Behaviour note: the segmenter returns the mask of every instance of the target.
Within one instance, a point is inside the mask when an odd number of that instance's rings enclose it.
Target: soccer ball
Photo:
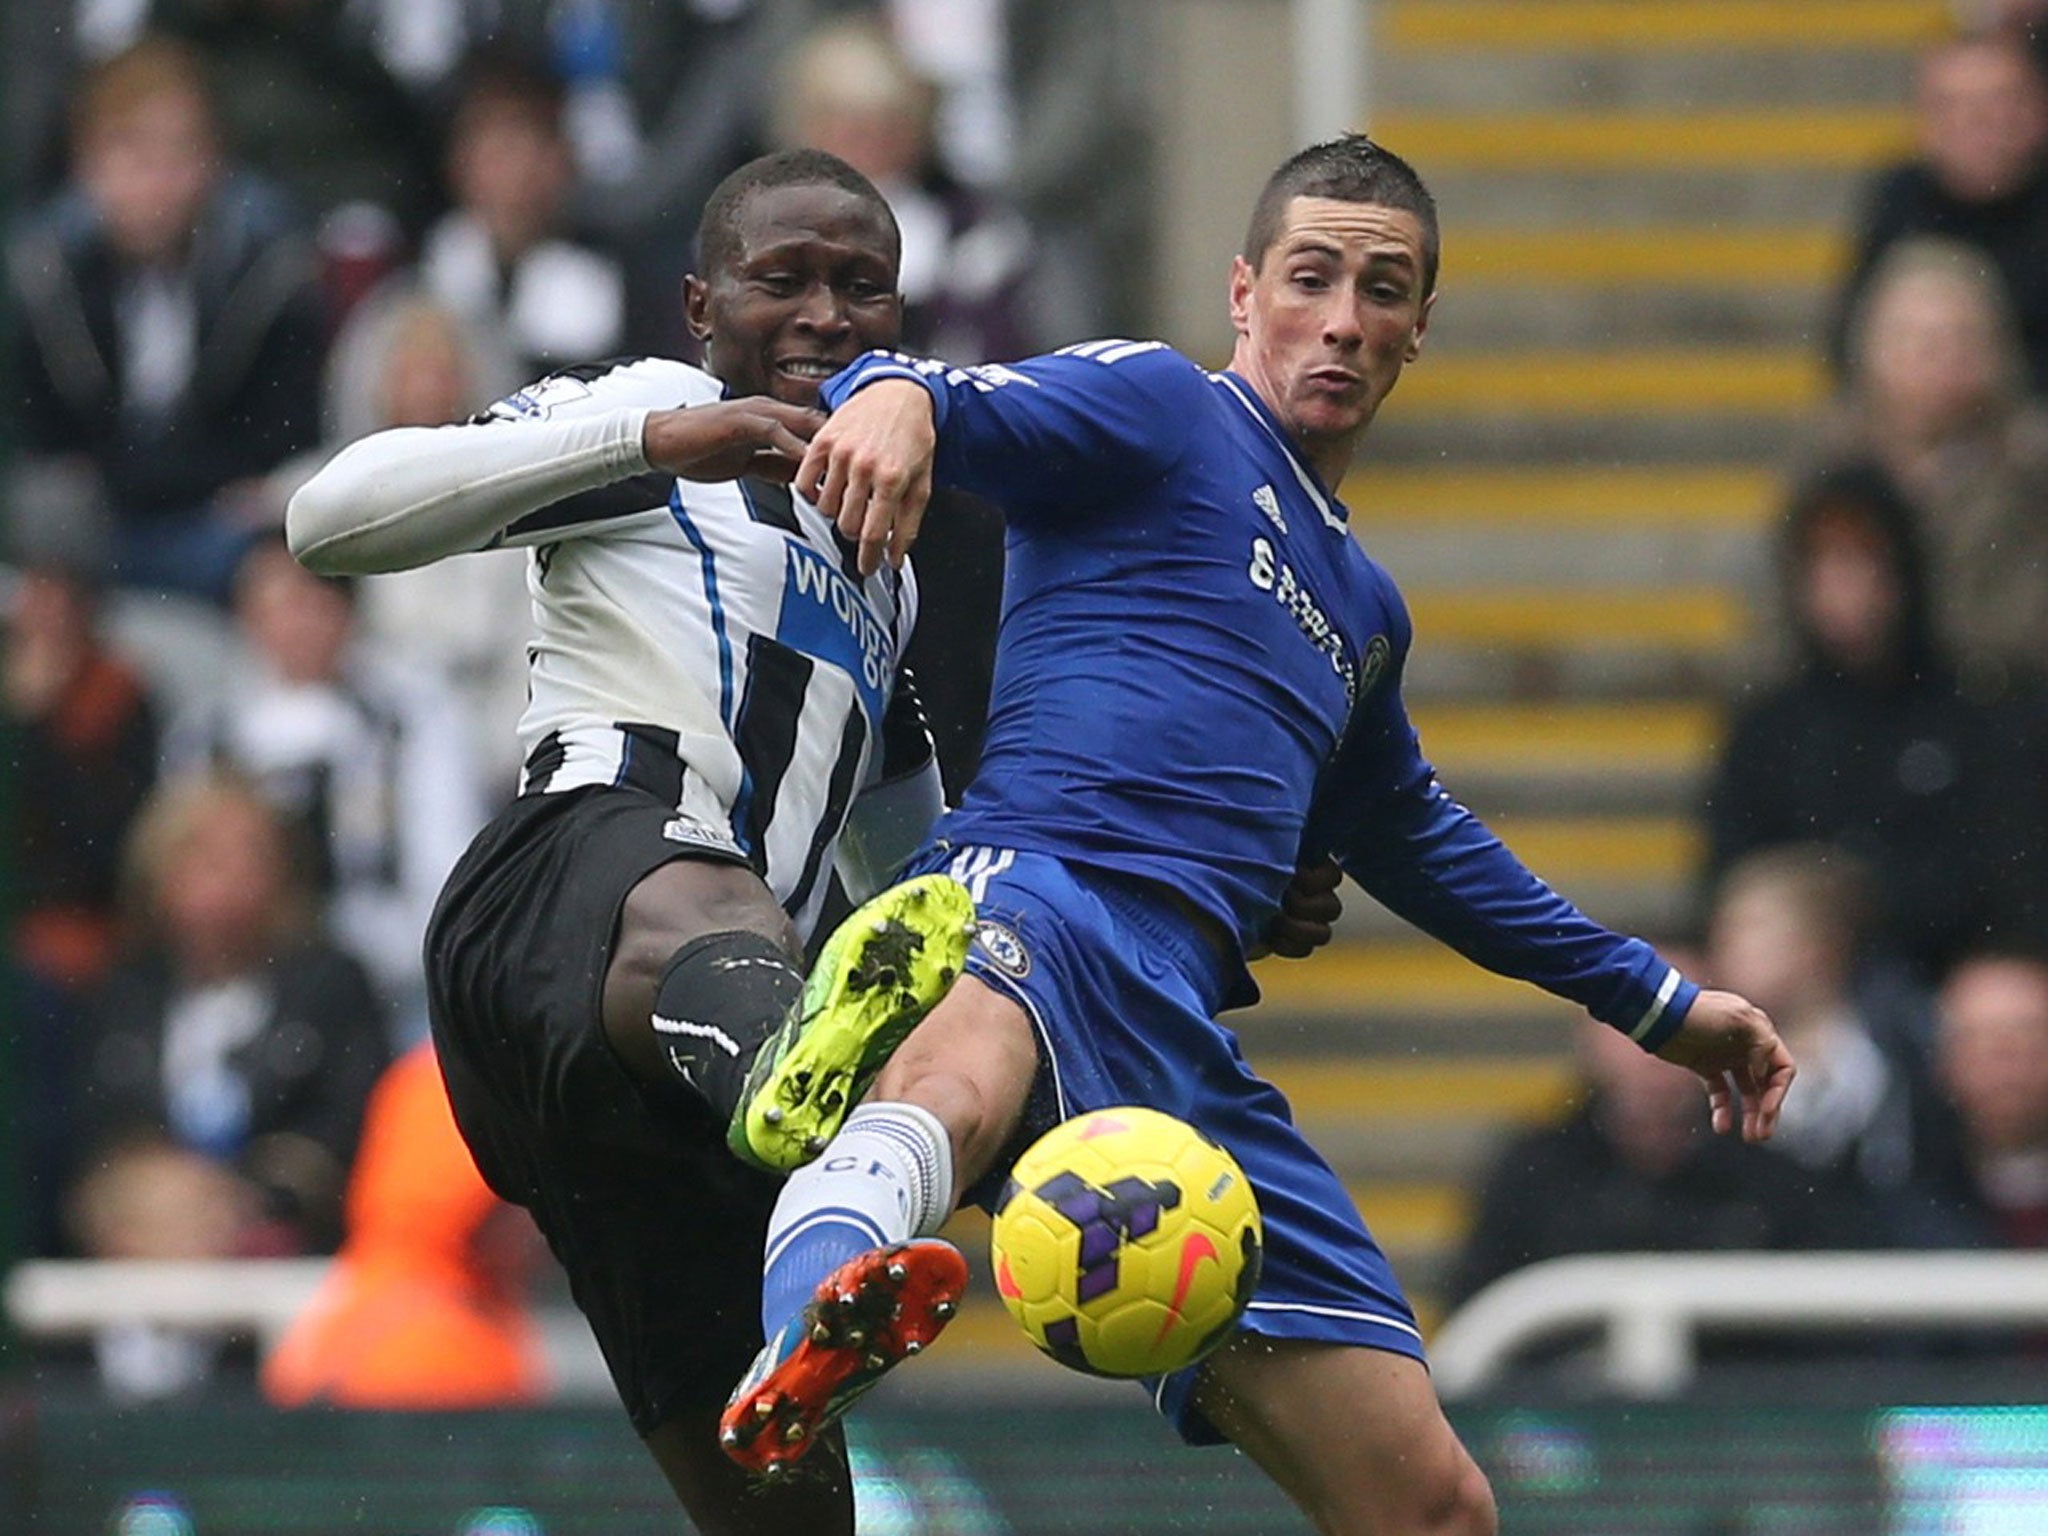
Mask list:
[[[1039,1349],[1070,1368],[1101,1376],[1138,1377],[1170,1373],[1203,1358],[1229,1335],[1256,1286],[1262,1251],[1262,1223],[1250,1182],[1227,1151],[1182,1121],[1145,1107],[1101,1109],[1064,1122],[1035,1142],[1015,1164],[993,1215],[991,1261],[998,1291],[1011,1314]]]

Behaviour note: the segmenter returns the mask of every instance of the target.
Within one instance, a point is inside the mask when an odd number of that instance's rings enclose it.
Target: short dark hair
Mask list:
[[[1271,174],[1253,209],[1242,255],[1256,269],[1282,229],[1289,203],[1296,197],[1320,197],[1405,210],[1419,218],[1423,235],[1423,293],[1434,292],[1440,253],[1440,234],[1435,200],[1417,173],[1406,161],[1362,134],[1349,134],[1300,150]]]
[[[901,234],[889,204],[869,178],[840,158],[825,151],[807,148],[773,152],[745,163],[718,183],[706,201],[697,232],[698,266],[706,277],[728,269],[740,258],[738,220],[746,200],[756,192],[789,186],[822,185],[836,186],[871,205],[891,237],[891,265],[900,260]]]

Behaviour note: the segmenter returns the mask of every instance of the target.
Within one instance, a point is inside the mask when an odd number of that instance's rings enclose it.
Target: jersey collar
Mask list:
[[[1285,456],[1300,486],[1316,507],[1326,526],[1341,532],[1348,532],[1348,510],[1328,492],[1316,471],[1302,456],[1278,418],[1245,379],[1233,372],[1226,371],[1210,375],[1225,388],[1254,419]]]

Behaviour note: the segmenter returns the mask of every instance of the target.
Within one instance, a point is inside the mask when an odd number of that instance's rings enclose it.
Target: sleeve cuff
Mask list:
[[[824,383],[820,394],[828,409],[836,409],[861,388],[886,379],[901,379],[921,385],[931,398],[935,431],[944,427],[950,401],[941,383],[949,365],[934,360],[914,358],[900,353],[869,352]]]
[[[1620,1021],[1617,1026],[1648,1053],[1654,1053],[1680,1029],[1700,989],[1673,967],[1666,965],[1652,1001],[1634,1021]]]

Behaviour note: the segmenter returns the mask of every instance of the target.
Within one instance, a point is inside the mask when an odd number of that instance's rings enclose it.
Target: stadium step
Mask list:
[[[1523,415],[1625,418],[1637,416],[1721,414],[1748,417],[1805,417],[1824,401],[1828,386],[1823,363],[1806,344],[1740,348],[1696,347],[1642,350],[1431,351],[1404,375],[1385,409],[1390,421],[1415,412],[1432,418]]]
[[[1733,110],[1450,113],[1390,112],[1375,121],[1373,130],[1418,165],[1509,174],[1539,172],[1564,163],[1583,171],[1623,172],[1640,169],[1737,170],[1752,174],[1787,169],[1822,169],[1853,172],[1910,152],[1911,130],[1909,116],[1899,108],[1839,106],[1821,110],[1794,108]]]
[[[1765,469],[1709,463],[1644,469],[1639,467],[1535,464],[1504,468],[1461,466],[1430,468],[1364,465],[1346,478],[1340,493],[1369,532],[1393,525],[1435,530],[1461,536],[1477,526],[1524,525],[1543,530],[1588,528],[1603,535],[1641,528],[1645,523],[1733,530],[1746,536],[1757,533],[1778,495],[1778,477]]]
[[[1426,755],[1458,797],[1506,812],[1581,806],[1690,813],[1721,741],[1721,711],[1700,700],[1597,701],[1573,700],[1552,705],[1485,702],[1421,704],[1411,711]]]
[[[1953,21],[1943,0],[1656,0],[1386,0],[1382,22],[1381,45],[1398,50],[1585,50],[1602,52],[1822,49],[1827,51],[1912,48],[1943,35]]]
[[[1474,285],[1509,285],[1518,289],[1539,287],[1548,294],[1558,287],[1719,289],[1760,285],[1805,287],[1833,283],[1844,265],[1848,248],[1842,231],[1830,224],[1704,228],[1679,224],[1558,229],[1536,226],[1471,229],[1453,234],[1451,251],[1460,302]]]

